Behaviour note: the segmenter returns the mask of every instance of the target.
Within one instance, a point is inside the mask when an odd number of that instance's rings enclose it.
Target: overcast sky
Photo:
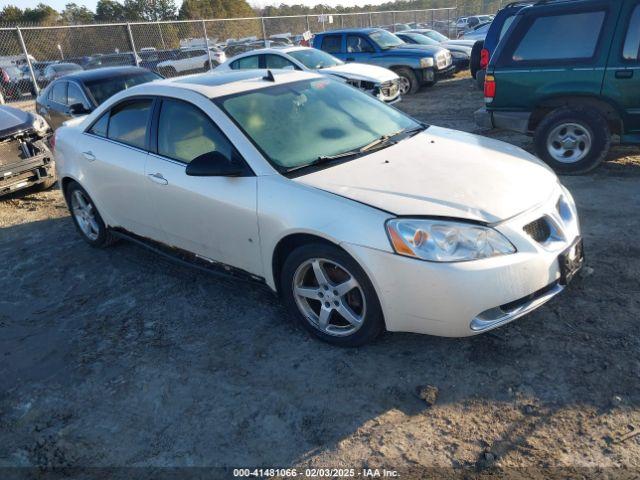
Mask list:
[[[366,2],[355,0],[277,0],[273,1],[267,0],[249,0],[250,4],[257,7],[262,7],[268,5],[278,5],[282,3],[289,4],[303,4],[313,6],[319,3],[334,5],[341,4],[345,6],[355,6],[366,3],[376,4],[383,3],[385,0],[366,0]],[[45,3],[60,11],[64,9],[65,4],[69,3],[73,0],[0,0],[0,9],[7,5],[15,5],[21,8],[33,8],[39,3]],[[94,12],[97,0],[74,0],[78,5],[85,5]],[[182,4],[181,0],[175,0],[178,7]]]

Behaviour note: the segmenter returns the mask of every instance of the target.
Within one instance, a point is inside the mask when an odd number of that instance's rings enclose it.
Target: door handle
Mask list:
[[[96,158],[94,154],[90,151],[86,151],[81,153],[83,154],[83,155],[87,160],[92,162],[96,160]]]
[[[617,70],[615,73],[615,77],[618,79],[629,79],[633,78],[634,72],[633,70],[629,70],[625,69],[626,70]]]
[[[165,179],[161,173],[155,173],[153,174],[148,174],[148,176],[152,181],[161,185],[167,185],[168,181]]]

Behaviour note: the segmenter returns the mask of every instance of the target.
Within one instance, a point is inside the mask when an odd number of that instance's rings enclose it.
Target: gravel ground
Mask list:
[[[575,195],[581,215],[589,266],[567,291],[531,315],[491,333],[469,339],[447,339],[409,334],[387,334],[371,345],[357,349],[339,349],[314,340],[290,322],[276,298],[262,287],[220,279],[165,261],[137,246],[123,242],[107,250],[92,250],[75,232],[59,191],[25,193],[0,201],[0,260],[5,272],[0,281],[0,466],[137,466],[388,467],[410,477],[436,472],[444,476],[461,474],[550,475],[616,476],[640,468],[640,404],[640,362],[637,323],[640,310],[640,248],[636,239],[640,228],[640,158],[633,149],[615,148],[608,162],[591,175],[562,179]],[[463,75],[403,100],[400,108],[429,123],[474,132],[472,112],[481,105],[481,95]],[[491,131],[488,135],[530,148],[529,138]]]

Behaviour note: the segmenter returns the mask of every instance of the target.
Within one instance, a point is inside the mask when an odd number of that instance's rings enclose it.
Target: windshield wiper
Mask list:
[[[419,126],[412,128],[406,128],[390,134],[386,134],[361,147],[343,152],[333,155],[328,155],[320,156],[312,161],[302,165],[289,168],[285,170],[286,173],[314,166],[335,160],[359,155],[371,151],[371,150],[385,148],[398,142],[391,140],[399,135],[406,134],[411,136],[427,128],[427,126],[420,124]]]

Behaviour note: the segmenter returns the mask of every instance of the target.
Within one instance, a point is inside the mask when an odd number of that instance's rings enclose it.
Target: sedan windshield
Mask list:
[[[399,38],[395,35],[385,30],[375,30],[368,35],[370,39],[376,43],[380,48],[384,50],[399,46],[405,43]]]
[[[383,144],[386,136],[392,136],[406,130],[416,130],[422,126],[409,117],[384,103],[341,82],[330,79],[316,79],[285,84],[236,94],[214,100],[235,122],[262,152],[267,159],[281,171],[291,170],[334,157],[375,144]]]
[[[343,64],[343,62],[335,57],[321,50],[309,48],[310,49],[302,49],[289,52],[289,55],[297,60],[310,69],[320,69],[328,67],[332,67]]]
[[[122,76],[85,81],[85,85],[95,100],[98,106],[107,99],[120,91],[145,83],[162,78],[158,75],[150,71],[145,73],[121,75]]]

